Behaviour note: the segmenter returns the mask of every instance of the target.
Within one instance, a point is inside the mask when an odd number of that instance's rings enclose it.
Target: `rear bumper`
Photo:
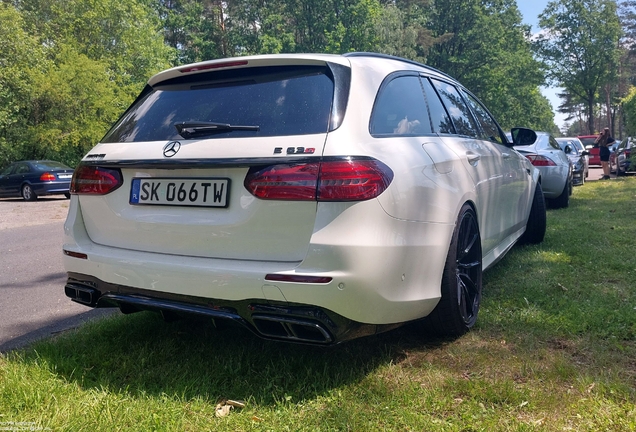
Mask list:
[[[32,190],[38,195],[66,194],[69,193],[70,187],[70,182],[52,182],[48,183],[32,184],[31,186]]]
[[[124,313],[131,313],[144,310],[160,312],[165,318],[195,316],[232,322],[247,329],[256,335],[265,339],[308,344],[329,345],[390,330],[401,324],[377,325],[357,323],[328,310],[309,305],[269,302],[259,299],[232,301],[164,293],[159,293],[131,287],[107,283],[91,276],[68,272],[68,280],[65,286],[65,294],[75,302],[96,308],[117,307]]]
[[[320,310],[330,311],[353,322],[380,326],[397,324],[422,318],[429,314],[439,302],[441,278],[453,225],[431,224],[398,220],[383,214],[369,224],[370,230],[358,222],[370,216],[364,205],[353,206],[336,218],[349,217],[354,220],[343,223],[327,223],[320,214],[317,220],[325,222],[314,234],[307,254],[302,261],[264,261],[210,258],[139,251],[100,245],[92,241],[86,231],[77,196],[72,195],[65,227],[64,265],[67,272],[95,278],[100,285],[106,284],[127,289],[98,289],[101,293],[138,290],[153,299],[188,298],[208,299],[235,304],[242,302],[281,305],[307,305]],[[277,280],[266,275],[325,278],[326,282]],[[356,229],[362,232],[353,236],[351,231]]]

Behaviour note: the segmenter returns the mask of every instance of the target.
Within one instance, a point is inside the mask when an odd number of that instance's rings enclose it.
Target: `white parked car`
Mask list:
[[[445,74],[418,63],[382,55],[353,53],[345,55],[268,55],[216,60],[174,68],[157,74],[99,144],[88,153],[73,175],[71,204],[65,225],[64,262],[69,277],[64,291],[71,299],[93,307],[119,307],[122,311],[155,310],[167,317],[194,314],[237,322],[264,338],[306,343],[331,344],[393,328],[403,323],[424,318],[429,328],[445,335],[461,335],[475,324],[481,299],[482,271],[496,263],[516,242],[539,243],[545,235],[545,206],[537,169],[515,150],[486,108],[465,88]]]
[[[551,206],[555,208],[564,208],[569,206],[569,200],[572,193],[573,185],[573,178],[572,167],[569,158],[563,151],[553,136],[546,132],[536,132],[537,137],[535,141],[530,144],[516,145],[514,148],[529,159],[533,165],[539,169],[541,186],[546,199]],[[511,136],[515,137],[514,130]]]

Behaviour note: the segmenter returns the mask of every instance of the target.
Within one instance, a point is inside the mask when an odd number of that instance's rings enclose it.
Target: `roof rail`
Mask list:
[[[421,67],[432,71],[440,74],[452,80],[457,81],[456,79],[449,75],[439,70],[425,64],[421,63],[411,60],[396,56],[391,55],[372,52],[350,52],[342,55],[348,57],[372,57],[388,59],[393,60],[400,61]]]

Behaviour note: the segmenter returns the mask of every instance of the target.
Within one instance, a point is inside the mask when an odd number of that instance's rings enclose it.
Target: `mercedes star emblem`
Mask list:
[[[169,141],[163,148],[163,153],[165,157],[171,157],[175,155],[179,150],[181,146],[180,142],[178,141]]]

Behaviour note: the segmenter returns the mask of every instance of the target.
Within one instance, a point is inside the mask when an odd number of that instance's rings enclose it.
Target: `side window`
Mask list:
[[[1,172],[0,171],[0,175],[7,175],[11,174],[11,170],[12,171],[14,166],[12,165],[6,168]]]
[[[469,94],[463,91],[462,94],[474,113],[478,123],[479,123],[484,134],[484,139],[500,144],[504,143],[500,130],[495,121],[481,104]]]
[[[561,150],[561,148],[558,143],[555,139],[555,138],[550,135],[549,138],[549,145],[553,148],[557,150]]]
[[[430,118],[434,132],[442,134],[455,134],[455,130],[452,122],[446,110],[429,80],[425,78],[422,78],[422,83],[429,108]]]
[[[449,112],[455,127],[457,134],[473,137],[479,137],[479,132],[469,109],[464,102],[456,88],[450,84],[435,79],[431,79],[432,82]]]
[[[431,126],[421,84],[418,76],[401,76],[392,80],[380,90],[374,106],[370,126],[370,134],[375,135],[423,135],[432,133]]]
[[[625,138],[621,143],[618,148],[617,151],[620,149],[624,149],[627,145],[628,139],[630,138]]]
[[[21,174],[28,173],[30,170],[29,166],[26,164],[19,164],[16,168],[14,172],[16,174]]]

